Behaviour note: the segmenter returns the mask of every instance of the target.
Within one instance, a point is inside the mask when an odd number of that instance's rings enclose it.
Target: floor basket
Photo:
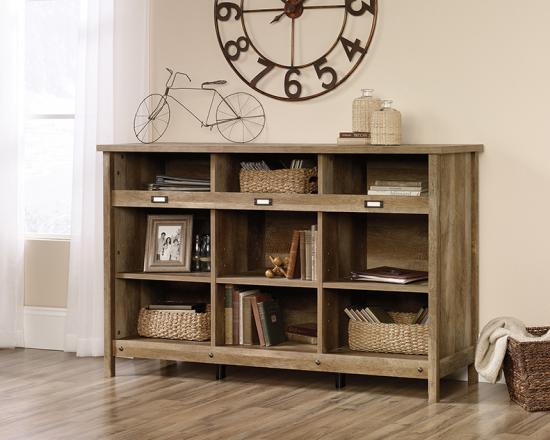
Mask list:
[[[508,389],[511,400],[515,402],[528,411],[550,411],[550,341],[521,342],[509,337],[506,356],[505,356],[503,368]],[[536,327],[526,329],[533,335],[540,336],[546,333],[550,327]]]
[[[387,312],[397,323],[386,324],[382,323],[378,324],[352,320],[349,321],[349,346],[351,350],[370,352],[425,355],[428,353],[428,338],[429,330],[428,325],[412,324],[417,313]]]
[[[143,337],[160,338],[179,340],[198,341],[206,341],[210,339],[211,319],[210,312],[202,313],[196,313],[192,311],[170,310],[150,310],[143,307],[140,311],[138,321],[138,334]]]
[[[240,170],[240,191],[252,193],[294,193],[305,194],[317,192],[317,167],[312,168],[289,169],[269,170]]]

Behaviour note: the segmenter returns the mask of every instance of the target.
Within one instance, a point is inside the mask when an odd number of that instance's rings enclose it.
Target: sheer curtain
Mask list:
[[[149,0],[82,0],[82,35],[79,54],[79,75],[76,110],[73,185],[73,200],[68,299],[65,342],[65,351],[76,352],[78,356],[103,356],[103,253],[102,156],[95,150],[98,143],[127,142],[132,141],[130,129],[135,108],[141,97],[146,95],[148,87],[148,26]]]
[[[24,243],[23,228],[22,202],[19,188],[22,151],[22,131],[23,49],[24,3],[19,0],[3,0],[0,16],[0,57],[2,64],[0,71],[0,238],[0,348],[12,347],[22,345],[23,311],[23,247]]]

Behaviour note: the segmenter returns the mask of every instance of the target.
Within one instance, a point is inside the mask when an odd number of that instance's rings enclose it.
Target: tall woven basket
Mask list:
[[[206,341],[210,339],[211,319],[210,311],[203,313],[196,313],[191,311],[169,310],[150,310],[143,307],[140,311],[138,321],[138,334],[143,337],[171,339],[176,340],[201,341]]]
[[[503,368],[507,386],[511,400],[515,402],[528,411],[550,411],[550,341],[521,342],[509,337],[508,345]],[[533,335],[540,336],[549,331],[550,327],[536,327],[526,329]]]
[[[403,354],[424,355],[428,353],[428,338],[429,330],[428,325],[412,324],[416,316],[416,313],[393,312],[388,312],[395,322],[390,324],[381,323],[377,324],[359,321],[350,320],[348,329],[349,333],[349,346],[351,350],[372,352]]]
[[[269,170],[240,170],[240,188],[241,192],[257,193],[291,193],[308,194],[317,192],[317,167],[312,168],[289,169]]]

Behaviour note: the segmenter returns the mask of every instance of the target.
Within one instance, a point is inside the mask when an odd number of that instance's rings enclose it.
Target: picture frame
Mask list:
[[[148,215],[147,220],[147,227],[146,242],[144,260],[144,272],[191,272],[191,266],[192,239],[193,219],[193,215]]]

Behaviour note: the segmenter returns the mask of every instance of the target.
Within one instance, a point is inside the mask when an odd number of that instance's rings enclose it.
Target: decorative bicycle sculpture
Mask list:
[[[158,141],[166,131],[170,122],[171,110],[169,100],[181,106],[205,127],[212,129],[216,127],[222,136],[230,142],[250,142],[260,135],[265,125],[265,113],[263,107],[256,97],[244,92],[236,92],[225,97],[213,87],[225,85],[228,81],[222,80],[211,81],[202,83],[200,88],[188,87],[173,87],[178,75],[186,78],[191,83],[191,79],[187,74],[166,68],[170,75],[167,81],[164,94],[153,93],[147,96],[140,104],[134,118],[134,132],[139,141],[146,144]],[[181,101],[172,95],[173,90],[199,90],[212,95],[208,113],[203,121]],[[213,121],[212,109],[217,97],[219,101],[215,115],[215,121]]]

